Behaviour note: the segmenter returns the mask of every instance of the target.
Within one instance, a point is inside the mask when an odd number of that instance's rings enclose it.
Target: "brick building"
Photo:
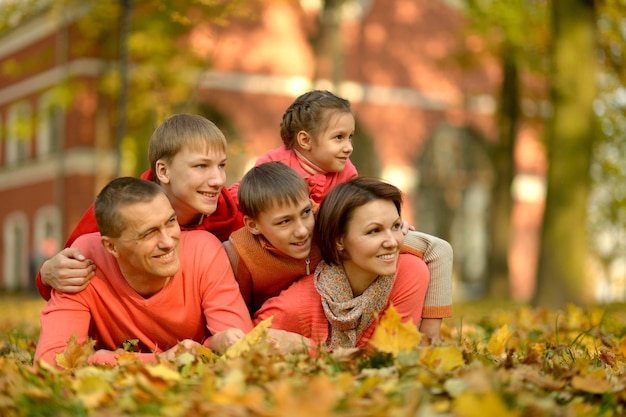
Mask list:
[[[320,10],[305,6],[311,2],[266,2],[258,20],[234,22],[225,29],[199,28],[190,36],[191,47],[203,49],[212,55],[213,68],[202,76],[199,98],[201,108],[225,130],[230,144],[229,183],[238,179],[260,154],[280,145],[278,129],[283,112],[296,96],[311,88],[330,88],[351,101],[357,118],[354,163],[360,171],[389,178],[408,194],[405,217],[426,231],[415,212],[421,182],[420,161],[425,146],[443,130],[461,132],[469,129],[487,140],[493,139],[494,94],[499,81],[497,66],[489,63],[471,69],[458,67],[453,54],[475,40],[462,37],[463,18],[448,2],[440,0],[363,0],[350,2],[341,17],[339,54],[333,62],[320,62],[309,43],[310,28]],[[116,162],[112,147],[116,129],[110,121],[111,105],[99,94],[96,86],[104,64],[95,50],[75,49],[76,29],[70,24],[55,24],[42,15],[3,35],[0,46],[0,129],[3,138],[0,150],[0,190],[1,270],[0,289],[22,289],[32,287],[28,264],[38,252],[57,250],[104,183],[114,175]],[[61,108],[52,96],[68,78],[83,85],[77,98]],[[540,175],[543,168],[540,148],[534,149],[532,132],[520,153],[531,148],[529,169],[521,161],[521,170]],[[521,220],[530,240],[536,239],[537,218]],[[34,63],[18,73],[9,72],[12,62]],[[484,212],[477,229],[485,228]],[[532,250],[525,241],[522,251]]]

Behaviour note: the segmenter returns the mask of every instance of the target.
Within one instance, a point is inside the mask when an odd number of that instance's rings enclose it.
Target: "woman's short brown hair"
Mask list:
[[[326,195],[320,206],[315,227],[315,232],[320,243],[321,254],[325,262],[332,265],[341,265],[342,257],[337,247],[337,243],[346,233],[347,226],[357,208],[375,200],[384,200],[393,202],[399,214],[401,214],[402,192],[396,187],[380,179],[369,177],[357,177],[336,186]]]

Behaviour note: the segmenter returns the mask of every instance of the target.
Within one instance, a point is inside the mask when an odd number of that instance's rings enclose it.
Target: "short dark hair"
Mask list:
[[[380,179],[371,177],[355,177],[347,182],[337,185],[326,195],[320,206],[315,227],[315,232],[318,237],[322,256],[325,262],[331,265],[341,265],[342,257],[337,248],[337,243],[346,233],[346,227],[353,215],[355,209],[371,201],[378,200],[384,200],[393,202],[399,214],[401,214],[402,192],[396,187]]]
[[[243,177],[240,182],[238,190],[238,198],[240,211],[245,215],[255,219],[264,211],[276,204],[281,204],[289,202],[295,204],[304,196],[308,197],[309,193],[309,189],[307,184],[303,177],[292,168],[280,162],[275,161],[261,164],[250,169]]]
[[[101,191],[96,198],[94,205],[94,210],[97,224],[101,235],[115,238],[120,237],[126,226],[125,218],[122,214],[122,208],[130,204],[141,202],[150,202],[160,193],[164,194],[162,188],[157,184],[153,182],[137,178],[129,177],[120,177],[109,182]]]

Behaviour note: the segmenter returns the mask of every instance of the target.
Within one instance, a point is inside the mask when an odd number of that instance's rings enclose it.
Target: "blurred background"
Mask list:
[[[407,196],[402,215],[418,229],[450,241],[455,251],[454,296],[457,301],[492,299],[551,306],[625,301],[626,291],[626,4],[623,0],[175,0],[1,0],[0,9],[0,292],[34,292],[34,276],[42,261],[56,253],[101,188],[114,176],[139,174],[148,168],[147,145],[154,128],[173,113],[197,113],[211,119],[225,132],[228,142],[228,185],[239,179],[258,157],[281,144],[279,128],[283,112],[298,95],[312,89],[327,89],[351,101],[357,122],[352,159],[360,174],[380,176],[399,186]]]

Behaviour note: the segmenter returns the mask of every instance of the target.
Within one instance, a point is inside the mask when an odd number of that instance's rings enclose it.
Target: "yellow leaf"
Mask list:
[[[462,394],[458,397],[454,399],[454,406],[453,404],[454,415],[460,417],[516,417],[520,414],[513,410],[509,410],[503,400],[494,392],[491,391],[483,394],[479,394],[468,392]]]
[[[252,346],[256,345],[261,338],[265,337],[267,329],[271,324],[273,316],[271,316],[261,322],[247,334],[236,342],[225,352],[224,357],[229,358],[239,357],[243,352],[249,351]]]
[[[431,348],[425,349],[422,353],[421,362],[431,370],[441,370],[447,372],[465,364],[462,353],[457,347],[451,346],[441,347]]]
[[[507,341],[511,338],[512,334],[508,329],[508,325],[505,324],[495,331],[491,337],[488,343],[487,349],[489,353],[495,356],[499,356],[504,355]]]
[[[608,380],[590,376],[585,376],[585,377],[577,375],[572,378],[572,387],[577,390],[586,392],[594,394],[603,394],[609,392],[611,388],[611,386]]]
[[[176,370],[162,364],[156,364],[158,365],[149,366],[148,365],[146,369],[152,378],[158,378],[168,382],[178,382],[181,378],[180,373]]]
[[[106,403],[111,397],[111,395],[114,391],[109,382],[102,378],[96,375],[90,375],[74,382],[74,386],[76,391],[76,395],[88,409],[96,408]]]
[[[377,325],[370,343],[378,350],[396,355],[401,352],[413,350],[420,342],[423,336],[411,321],[401,323],[401,318],[394,306],[391,304]]]
[[[76,334],[73,334],[68,342],[64,351],[56,355],[56,361],[59,366],[66,369],[74,368],[81,365],[86,365],[90,356],[94,354],[95,341],[90,339],[86,340],[82,345],[78,344]]]

